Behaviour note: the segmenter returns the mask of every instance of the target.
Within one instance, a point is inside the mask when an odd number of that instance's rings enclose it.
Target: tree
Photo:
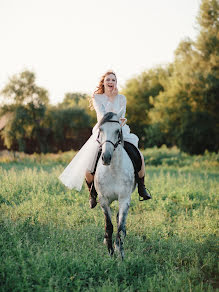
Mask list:
[[[150,112],[151,125],[155,128],[159,128],[160,132],[165,135],[170,142],[179,146],[182,150],[193,154],[203,153],[205,149],[212,151],[217,151],[219,146],[219,122],[218,118],[219,106],[218,94],[219,90],[219,13],[219,3],[215,0],[203,0],[200,9],[198,20],[200,27],[200,32],[196,42],[189,39],[186,39],[180,43],[175,53],[175,59],[173,65],[173,74],[169,78],[165,91],[160,93],[157,97],[152,100],[153,107]]]
[[[68,108],[61,108],[54,106],[48,108],[45,117],[43,125],[46,130],[47,128],[49,132],[48,136],[49,146],[49,152],[56,152],[60,150],[65,151],[72,149],[77,150],[82,146],[89,137],[91,133],[90,120],[89,116],[83,109],[74,107]]]
[[[8,112],[12,112],[12,118],[8,122],[1,134],[4,140],[5,145],[10,149],[14,147],[20,151],[37,152],[45,151],[45,146],[42,142],[43,138],[41,134],[42,130],[42,123],[48,102],[49,102],[47,90],[36,85],[35,82],[35,74],[29,71],[25,71],[12,77],[3,89],[1,93],[8,102],[1,109],[0,115],[3,115]]]
[[[127,100],[127,114],[128,122],[133,132],[137,134],[140,139],[140,146],[145,146],[147,143],[147,134],[146,130],[149,125],[149,118],[148,114],[153,105],[150,101],[150,99],[156,96],[165,89],[165,82],[170,73],[170,68],[158,67],[144,72],[138,76],[127,81],[124,88],[123,87],[122,93],[126,96]]]
[[[68,109],[72,108],[77,109],[83,109],[86,114],[90,117],[90,126],[92,126],[95,124],[96,120],[96,116],[95,111],[91,111],[89,107],[89,98],[90,98],[87,94],[83,93],[73,92],[69,92],[65,94],[64,99],[61,103],[58,104],[58,108],[63,109]]]
[[[35,74],[30,71],[26,70],[17,75],[12,76],[9,80],[8,84],[4,87],[1,93],[11,104],[24,105],[29,103],[33,103],[35,107],[37,107],[41,105],[47,105],[49,101],[48,94],[47,90],[43,88],[38,86],[35,84],[36,80]]]

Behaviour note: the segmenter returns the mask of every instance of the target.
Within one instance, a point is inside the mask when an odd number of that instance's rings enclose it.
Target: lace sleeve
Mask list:
[[[123,110],[122,114],[122,118],[125,118],[126,110],[126,98],[123,94],[122,96],[121,103],[121,107]]]
[[[103,116],[104,114],[104,107],[103,102],[99,96],[98,95],[94,95],[93,104],[93,106],[96,112],[97,116],[97,117],[98,123]]]

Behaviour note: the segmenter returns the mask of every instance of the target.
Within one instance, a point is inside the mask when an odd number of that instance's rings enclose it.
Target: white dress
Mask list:
[[[98,124],[96,124],[93,129],[91,137],[88,140],[83,146],[64,170],[59,178],[64,185],[70,189],[75,189],[80,191],[82,186],[86,171],[88,170],[91,172],[93,171],[94,161],[96,161],[99,145],[97,141],[96,141],[98,133]],[[98,94],[94,96],[93,105],[97,115],[97,121],[99,122],[102,118],[105,112],[112,112],[119,113],[122,108],[122,118],[125,118],[126,108],[126,100],[125,96],[119,94],[115,97],[113,102],[110,101],[108,97],[104,94]],[[128,125],[125,124],[122,128],[124,140],[133,144],[138,148],[138,144],[139,138],[134,134],[130,133],[130,129]]]

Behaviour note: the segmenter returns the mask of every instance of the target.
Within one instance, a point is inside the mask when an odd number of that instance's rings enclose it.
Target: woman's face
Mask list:
[[[115,90],[117,83],[116,78],[114,74],[111,74],[107,75],[104,79],[104,91],[107,92],[107,91],[109,92],[113,91],[114,88]]]

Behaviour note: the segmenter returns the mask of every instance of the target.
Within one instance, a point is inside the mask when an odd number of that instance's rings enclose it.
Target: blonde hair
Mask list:
[[[99,83],[94,92],[92,96],[92,97],[89,98],[89,108],[92,110],[94,110],[93,103],[94,95],[97,94],[103,94],[104,92],[104,81],[105,77],[111,74],[113,74],[115,77],[117,82],[117,78],[115,72],[113,70],[109,70],[103,74],[100,79]]]

